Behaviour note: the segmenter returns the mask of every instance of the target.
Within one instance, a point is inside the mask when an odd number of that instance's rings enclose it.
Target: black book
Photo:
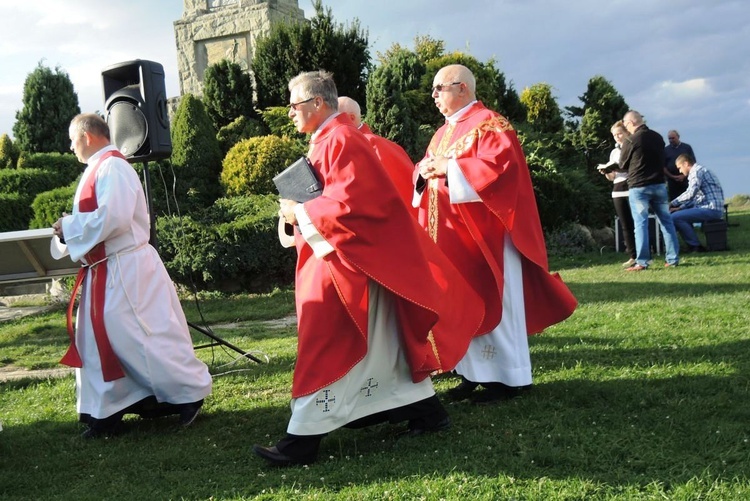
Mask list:
[[[619,169],[619,163],[617,162],[609,162],[606,164],[599,164],[597,167],[598,170],[603,173],[606,173]]]
[[[287,199],[302,203],[313,199],[321,195],[323,187],[317,178],[309,161],[306,157],[301,157],[272,179],[282,199]]]

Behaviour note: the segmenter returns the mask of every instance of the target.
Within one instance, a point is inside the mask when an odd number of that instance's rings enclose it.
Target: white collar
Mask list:
[[[477,102],[477,100],[473,100],[464,107],[456,112],[452,115],[450,117],[446,117],[446,121],[447,121],[451,124],[455,125],[456,122],[467,112],[468,108]]]

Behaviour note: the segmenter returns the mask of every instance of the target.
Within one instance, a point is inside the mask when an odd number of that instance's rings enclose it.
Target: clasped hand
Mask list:
[[[419,173],[423,178],[428,179],[443,177],[446,175],[448,162],[449,159],[444,157],[433,157],[431,156],[421,161],[419,165]]]

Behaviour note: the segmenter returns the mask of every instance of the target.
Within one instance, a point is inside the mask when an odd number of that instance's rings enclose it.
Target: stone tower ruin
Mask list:
[[[180,84],[180,94],[190,93],[198,96],[202,95],[202,81],[206,68],[224,59],[228,59],[248,69],[253,55],[255,38],[259,35],[268,33],[272,25],[279,22],[300,22],[305,20],[303,10],[298,7],[298,0],[184,0],[184,10],[182,18],[174,22]]]

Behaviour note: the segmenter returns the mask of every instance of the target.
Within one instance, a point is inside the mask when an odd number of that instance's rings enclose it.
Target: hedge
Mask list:
[[[34,199],[31,205],[33,216],[29,224],[29,228],[45,228],[51,226],[60,217],[63,212],[72,213],[73,201],[77,185],[77,181],[67,186],[58,188],[38,194]]]
[[[293,280],[296,257],[295,249],[285,249],[280,246],[277,235],[278,207],[278,197],[273,195],[251,195],[244,197],[222,198],[209,208],[180,218],[176,216],[164,216],[157,219],[157,236],[160,253],[173,279],[182,285],[203,289],[229,291],[267,292],[276,287],[290,284]]]
[[[32,216],[32,210],[30,206],[31,201],[29,197],[15,193],[8,194],[4,193],[0,193],[0,232],[17,231],[28,229],[30,220]]]

